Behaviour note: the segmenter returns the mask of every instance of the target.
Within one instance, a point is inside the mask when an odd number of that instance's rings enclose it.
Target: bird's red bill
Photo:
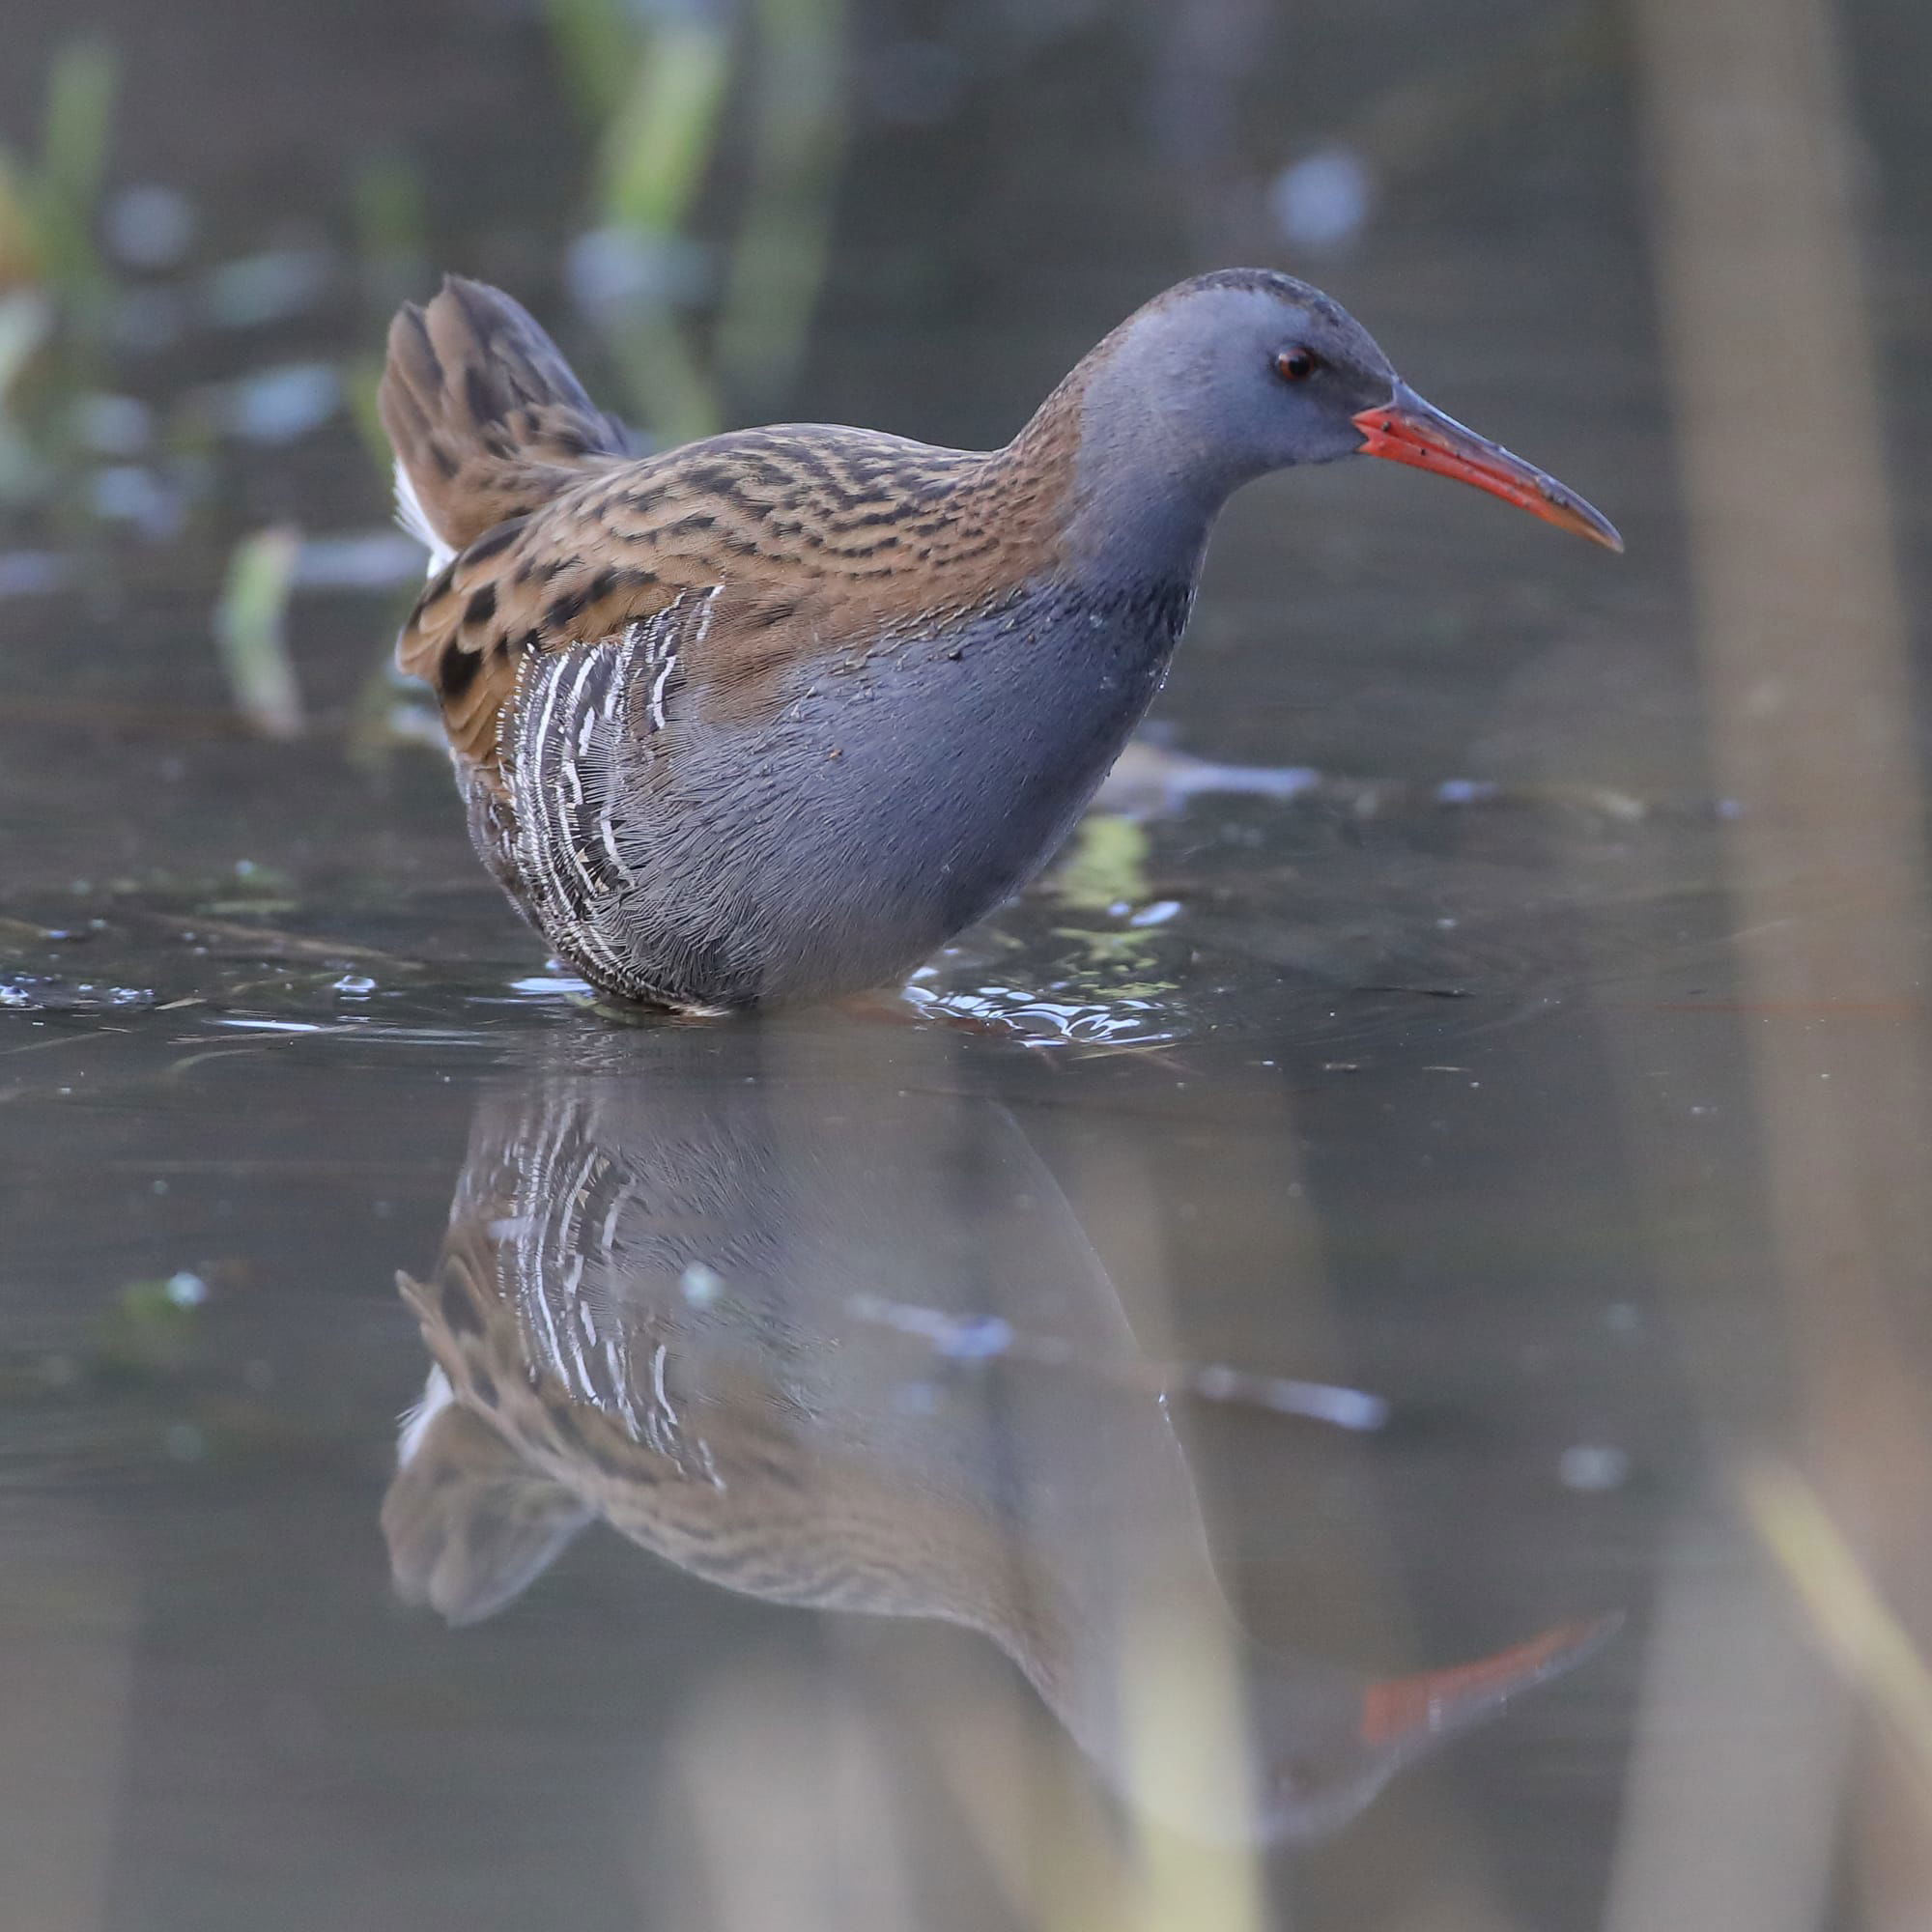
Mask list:
[[[1620,1616],[1611,1615],[1559,1626],[1498,1654],[1464,1664],[1371,1683],[1365,1690],[1359,1726],[1361,1740],[1370,1747],[1413,1747],[1490,1713],[1516,1691],[1561,1674],[1599,1647],[1621,1623]]]
[[[1548,522],[1620,553],[1624,547],[1621,536],[1607,519],[1567,486],[1449,417],[1401,384],[1390,402],[1357,413],[1351,420],[1364,437],[1360,453],[1394,461],[1474,485]]]

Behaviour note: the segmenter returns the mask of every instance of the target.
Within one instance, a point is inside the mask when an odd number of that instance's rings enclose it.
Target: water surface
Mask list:
[[[441,756],[404,728],[381,667],[409,589],[378,545],[373,587],[298,588],[287,623],[307,725],[274,745],[239,723],[209,618],[234,543],[273,524],[376,539],[384,487],[345,406],[291,440],[216,446],[213,485],[162,532],[24,502],[6,541],[66,585],[0,599],[0,1438],[1,1918],[26,1927],[641,1926],[1657,1926],[1752,1912],[1771,1869],[1790,1925],[1910,1923],[1927,1846],[1921,1792],[1923,1257],[1899,1231],[1925,1142],[1895,1083],[1921,1048],[1918,987],[1830,982],[1771,1002],[1700,674],[1645,181],[1643,45],[1599,14],[1394,6],[1317,23],[1240,7],[857,11],[822,295],[797,373],[726,412],[859,421],[975,446],[1001,440],[1087,344],[1159,285],[1227,258],[1285,261],[1343,295],[1425,394],[1587,491],[1626,531],[1621,562],[1447,487],[1371,464],[1268,481],[1229,512],[1151,743],[1051,876],[920,976],[908,1016],[806,1012],[692,1027],[611,1015],[551,968],[470,859]],[[164,346],[120,348],[99,382],[156,408],[261,371],[370,357],[390,294],[356,250],[352,175],[378,149],[407,156],[424,183],[422,258],[498,278],[541,309],[614,401],[613,364],[564,292],[596,165],[533,12],[423,4],[239,28],[218,9],[100,11],[124,68],[111,179],[181,188],[200,221],[186,260],[124,277],[181,310]],[[1850,8],[1851,108],[1880,184],[1876,326],[1897,422],[1923,414],[1924,146],[1890,76],[1932,56],[1916,15]],[[1791,1264],[1792,1175],[1825,1175],[1833,1146],[1795,1138],[1776,1070],[1793,1041],[1839,1105],[1892,1123],[1888,1160],[1844,1178],[1872,1248],[1801,1279]],[[1339,150],[1377,184],[1352,245],[1283,239],[1284,168]],[[1791,955],[1881,926],[1921,955],[1923,910],[1846,872],[1773,933]],[[320,293],[244,325],[188,299],[218,265],[272,249],[317,256]],[[1391,1681],[1552,1634],[1504,1706],[1463,1679],[1431,1751]],[[23,140],[65,14],[16,21],[0,126]],[[1924,480],[1909,437],[1895,450],[1904,582],[1922,573]],[[738,185],[747,139],[728,119],[714,194]]]

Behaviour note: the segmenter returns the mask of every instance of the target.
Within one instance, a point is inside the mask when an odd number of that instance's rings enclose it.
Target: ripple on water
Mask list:
[[[1378,800],[1369,816],[1350,798],[1202,800],[1155,826],[1096,813],[1039,885],[944,951],[903,988],[913,1011],[1038,1047],[1163,1045],[1208,1037],[1299,1042],[1327,1061],[1363,1064],[1424,1045],[1437,1058],[1458,1039],[1530,1019],[1588,988],[1680,969],[1690,980],[1722,967],[1724,915],[1706,888],[1669,884],[1707,879],[1707,821],[1654,813],[1634,823],[1522,803],[1441,805],[1434,788]],[[523,947],[494,899],[464,900],[459,918],[439,902],[433,940],[418,912],[386,903],[333,908],[324,930],[293,903],[272,928],[256,919],[212,919],[164,883],[143,893],[119,892],[81,933],[10,916],[4,923],[15,952],[0,981],[0,1011],[106,1019],[148,1012],[197,1029],[474,1046],[524,1027],[619,1017],[583,981]],[[84,939],[87,977],[70,970]]]

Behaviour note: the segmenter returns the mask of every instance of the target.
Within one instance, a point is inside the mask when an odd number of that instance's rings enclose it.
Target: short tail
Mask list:
[[[620,423],[596,410],[549,336],[518,302],[488,285],[450,276],[427,306],[405,304],[391,324],[380,397],[381,414],[396,455],[396,493],[401,520],[433,550],[433,568],[504,520],[532,511],[595,467],[631,454],[630,439]]]

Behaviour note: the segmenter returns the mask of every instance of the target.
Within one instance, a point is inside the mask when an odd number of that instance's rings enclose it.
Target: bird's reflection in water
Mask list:
[[[1474,1664],[1374,1683],[1307,1655],[1263,1650],[1237,1634],[1214,1574],[1190,1470],[1107,1272],[1045,1166],[1003,1105],[914,1083],[902,1054],[854,1028],[827,1073],[772,1062],[784,1037],[751,1025],[621,1035],[480,1103],[439,1264],[428,1281],[400,1278],[435,1362],[423,1403],[407,1425],[383,1520],[400,1590],[460,1623],[487,1616],[530,1584],[575,1533],[597,1518],[698,1578],[776,1603],[967,1625],[1009,1656],[1116,1792],[1187,1833],[1226,1842],[1315,1838],[1345,1824],[1414,1754],[1570,1663],[1596,1633],[1570,1626]],[[1176,1656],[1220,1660],[1241,1691],[1216,1765],[1192,1747],[1185,1776],[1149,1767],[1147,1677]]]

